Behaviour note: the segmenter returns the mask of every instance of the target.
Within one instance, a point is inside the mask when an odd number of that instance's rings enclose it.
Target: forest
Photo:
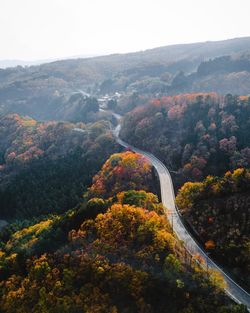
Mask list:
[[[139,181],[146,186],[149,178],[139,171],[138,165],[143,163],[148,172],[152,168],[141,156],[128,151],[120,154],[114,154],[107,160],[98,174],[93,179],[93,183],[75,208],[63,214],[55,214],[27,224],[12,224],[4,229],[0,236],[1,243],[0,258],[0,313],[46,312],[50,313],[89,312],[103,313],[110,312],[177,312],[186,313],[193,312],[246,313],[247,309],[240,305],[234,304],[223,294],[224,281],[216,272],[206,272],[193,260],[188,256],[163,215],[163,211],[156,195],[139,189],[143,186],[138,184],[138,189],[130,190],[131,186]],[[126,183],[122,191],[122,179],[115,194],[113,190],[106,190],[105,197],[93,197],[92,193],[98,190],[97,181],[115,175],[130,170],[130,184]]]
[[[242,283],[244,287],[250,290],[250,240],[249,236],[250,224],[250,172],[248,169],[240,168],[232,172],[228,171],[224,176],[220,177],[209,176],[201,182],[188,182],[183,185],[177,196],[176,201],[183,218],[192,230],[197,239],[202,243],[205,249]]]
[[[157,156],[167,165],[169,169],[176,172],[176,183],[180,186],[185,180],[200,180],[209,175],[220,175],[231,169],[235,169],[239,167],[249,167],[250,161],[250,140],[249,138],[250,126],[249,120],[250,116],[250,97],[234,96],[230,94],[223,97],[215,93],[210,94],[185,94],[174,96],[163,97],[158,99],[149,100],[147,104],[137,107],[126,115],[123,121],[121,132],[121,137],[131,144],[135,146],[151,152]]]
[[[176,201],[186,226],[195,238],[213,258],[245,288],[249,291],[249,266],[250,262],[249,243],[249,232],[250,228],[249,219],[250,214],[249,197],[249,189],[250,143],[249,139],[250,127],[250,97],[234,96],[230,94],[223,96],[214,93],[212,94],[187,94],[151,100],[146,104],[137,107],[125,116],[120,134],[124,140],[135,146],[151,152],[166,164],[173,177],[177,194]]]
[[[98,170],[107,157],[112,153],[120,150],[110,132],[109,123],[105,121],[100,121],[91,124],[62,122],[39,122],[29,117],[12,114],[0,118],[0,218],[28,218],[50,213],[62,213],[74,207],[78,202],[83,192],[91,182],[92,177]],[[75,127],[83,131],[74,131]]]
[[[204,266],[205,261],[200,254],[192,255],[178,239],[164,213],[167,209],[161,203],[159,179],[155,170],[146,158],[128,148],[123,151],[111,131],[118,123],[111,111],[123,115],[120,136],[131,145],[152,153],[166,165],[173,179],[178,209],[184,224],[200,246],[244,288],[250,291],[250,243],[249,239],[250,193],[250,37],[221,41],[169,46],[132,53],[81,59],[63,60],[37,66],[0,69],[0,313],[108,313],[212,313],[247,313],[246,307],[236,304],[225,293],[226,282],[218,272]]]

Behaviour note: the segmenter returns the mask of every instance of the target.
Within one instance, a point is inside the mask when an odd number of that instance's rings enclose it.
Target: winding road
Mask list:
[[[167,217],[172,225],[173,229],[177,236],[184,244],[189,253],[193,256],[199,255],[205,260],[205,264],[200,265],[206,270],[209,268],[213,269],[221,273],[224,278],[226,285],[225,291],[228,296],[236,302],[243,304],[247,306],[249,313],[250,311],[250,294],[245,290],[241,287],[213,261],[191,236],[183,224],[181,219],[177,208],[175,204],[175,196],[172,179],[170,174],[168,170],[164,164],[158,159],[153,155],[149,153],[136,148],[125,142],[119,138],[119,134],[121,127],[119,122],[121,119],[121,115],[113,113],[114,117],[118,120],[118,126],[112,131],[115,137],[117,142],[124,147],[128,147],[135,152],[139,153],[148,159],[152,164],[155,168],[158,174],[160,182],[161,193],[161,197],[164,208],[167,208],[165,212]],[[169,216],[169,210],[171,213],[171,219]]]

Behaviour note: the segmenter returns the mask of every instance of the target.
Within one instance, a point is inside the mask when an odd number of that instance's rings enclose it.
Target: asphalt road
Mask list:
[[[227,285],[225,290],[226,294],[236,302],[241,303],[247,306],[249,313],[250,311],[250,294],[242,288],[226,273],[216,263],[211,260],[204,250],[200,247],[189,233],[183,224],[179,214],[178,209],[175,204],[175,195],[173,187],[173,184],[170,173],[163,163],[153,155],[149,153],[136,148],[130,145],[119,138],[119,133],[121,126],[120,123],[113,132],[116,139],[118,143],[124,147],[128,147],[132,150],[145,156],[152,164],[155,168],[158,173],[160,181],[161,195],[162,202],[165,208],[166,215],[173,227],[173,229],[177,236],[184,244],[186,248],[192,256],[196,257],[198,255],[202,257],[205,262],[200,265],[206,270],[209,268],[213,269],[221,273]],[[122,117],[117,114],[113,114],[118,120]]]

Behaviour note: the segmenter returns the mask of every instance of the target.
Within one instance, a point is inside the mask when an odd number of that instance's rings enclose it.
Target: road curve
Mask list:
[[[125,142],[119,138],[119,134],[121,127],[120,123],[114,130],[113,133],[115,137],[117,142],[124,147],[128,147],[135,152],[139,153],[147,158],[152,164],[155,168],[158,174],[160,182],[161,193],[161,197],[163,205],[167,209],[172,212],[170,218],[166,210],[165,212],[168,219],[172,221],[169,222],[173,225],[173,229],[177,236],[184,244],[186,248],[192,256],[200,255],[206,262],[205,264],[201,264],[205,269],[210,268],[215,270],[221,273],[225,280],[227,285],[225,291],[228,296],[236,302],[243,304],[247,306],[249,313],[250,311],[250,294],[245,290],[241,287],[212,260],[209,257],[206,253],[197,243],[192,237],[187,230],[183,224],[181,219],[177,208],[175,204],[175,196],[172,179],[170,174],[168,170],[164,164],[152,154],[141,150],[136,148]],[[113,115],[117,118],[118,122],[122,117],[119,115],[114,113]]]

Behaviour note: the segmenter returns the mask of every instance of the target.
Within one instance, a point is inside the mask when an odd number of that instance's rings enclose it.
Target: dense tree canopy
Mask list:
[[[129,205],[113,204],[105,214],[100,214],[94,219],[84,221],[79,229],[70,231],[67,245],[54,253],[46,254],[31,259],[27,261],[25,273],[15,273],[0,283],[0,296],[1,312],[23,313],[28,311],[37,312],[124,312],[186,312],[210,312],[215,310],[219,312],[246,312],[244,308],[236,305],[232,305],[222,293],[212,278],[210,279],[196,266],[186,264],[185,255],[183,249],[171,232],[171,228],[163,217],[152,211]],[[18,259],[16,254],[12,254],[9,258],[14,269],[17,265]],[[38,230],[46,226],[39,224],[31,227],[39,238]],[[28,233],[24,228],[21,233]],[[47,221],[47,227],[51,222]]]
[[[98,174],[94,176],[92,185],[89,189],[90,195],[95,196],[100,196],[107,197],[115,195],[118,192],[124,190],[135,189],[137,190],[144,189],[148,190],[152,184],[153,177],[152,174],[152,168],[149,162],[141,155],[130,151],[126,151],[126,152],[114,154],[106,161],[101,170]]]
[[[62,212],[71,208],[78,203],[83,191],[90,183],[93,175],[98,171],[101,165],[109,155],[119,148],[110,132],[109,123],[102,121],[86,125],[82,123],[77,124],[56,122],[38,122],[28,117],[23,117],[13,114],[0,118],[0,218],[17,217],[21,218],[56,212]]]
[[[242,283],[247,285],[250,290],[250,241],[249,237],[250,233],[250,174],[249,170],[243,169],[238,169],[233,172],[227,172],[223,178],[208,176],[203,182],[195,183],[187,182],[180,190],[176,200],[180,210],[185,220],[188,224],[195,231],[194,233],[208,251],[218,260]]]
[[[75,208],[63,214],[46,216],[9,225],[0,233],[0,312],[7,313],[45,312],[50,313],[64,312],[70,313],[91,312],[146,312],[150,313],[167,311],[179,313],[216,311],[229,313],[233,312],[246,313],[244,306],[234,305],[223,293],[221,288],[224,284],[216,272],[205,273],[190,256],[176,237],[162,212],[162,206],[155,195],[142,189],[148,188],[152,180],[151,165],[140,155],[128,151],[110,156],[95,178],[88,194]],[[97,127],[95,138],[99,139],[100,133]],[[99,188],[99,180],[103,187]],[[133,186],[140,190],[132,190]]]
[[[246,97],[240,97],[229,95],[222,97],[216,94],[188,94],[171,97],[165,97],[151,101],[148,105],[137,108],[126,116],[122,126],[121,135],[127,142],[152,152],[158,156],[170,169],[177,170],[184,180],[190,179],[199,180],[210,174],[221,174],[229,169],[234,169],[238,167],[248,167],[250,164],[250,98]]]

